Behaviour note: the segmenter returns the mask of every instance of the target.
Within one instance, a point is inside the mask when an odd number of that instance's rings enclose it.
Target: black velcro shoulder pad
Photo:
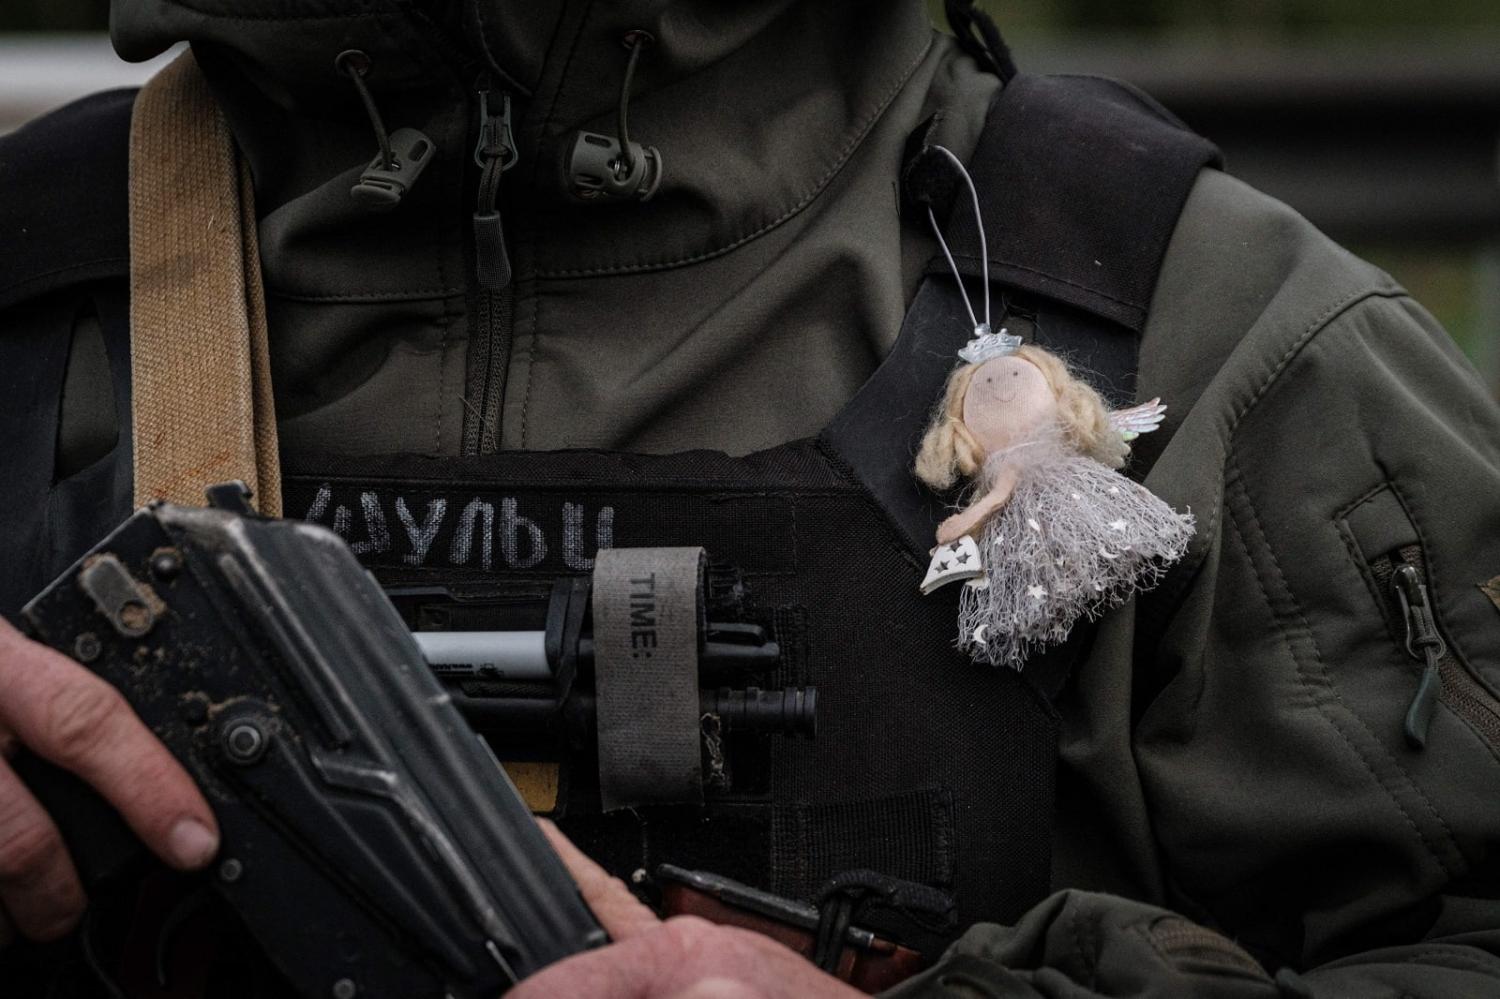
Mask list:
[[[1080,365],[1114,406],[1133,399],[1138,342],[1169,239],[1200,169],[1221,162],[1215,146],[1190,131],[1148,97],[1122,84],[1089,76],[1019,77],[1012,79],[995,99],[968,167],[977,191],[988,244],[989,281],[1018,293],[1038,316],[1036,341]],[[944,499],[918,483],[910,469],[927,422],[973,326],[943,256],[936,255],[909,309],[900,335],[883,364],[827,427],[820,438],[841,466],[868,490],[918,557],[931,546],[934,529],[945,511]],[[909,161],[902,183],[907,204],[949,216],[945,232],[959,270],[976,289],[984,273],[971,200],[943,154],[925,146]],[[925,144],[928,128],[914,140]]]
[[[33,121],[0,139],[0,308],[70,284],[128,273],[128,138],[135,89],[109,91],[89,96]]]
[[[978,190],[988,246],[990,280],[1079,309],[1141,332],[1164,254],[1186,198],[1201,167],[1222,165],[1216,146],[1195,134],[1151,98],[1124,83],[1093,77],[1020,75],[997,95],[969,167]],[[976,279],[983,273],[978,234],[969,197],[954,197],[946,233],[960,272]],[[946,273],[947,265],[939,255],[928,273]]]

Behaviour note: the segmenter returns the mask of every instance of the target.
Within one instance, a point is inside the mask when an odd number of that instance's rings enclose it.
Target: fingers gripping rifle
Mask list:
[[[405,624],[338,536],[317,526],[252,517],[241,490],[216,486],[210,510],[156,504],[135,514],[22,610],[33,637],[81,661],[116,687],[201,786],[221,825],[223,847],[212,884],[300,996],[488,998],[549,963],[608,941],[486,744],[474,734],[431,672]],[[85,866],[102,803],[65,797],[66,776],[32,760],[30,779]]]

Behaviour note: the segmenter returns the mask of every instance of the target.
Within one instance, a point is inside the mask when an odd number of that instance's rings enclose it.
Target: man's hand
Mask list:
[[[219,847],[215,817],[187,773],[136,716],[116,689],[64,656],[25,638],[0,618],[0,754],[7,758],[21,746],[86,780],[117,809],[144,843],[168,864],[183,870],[207,865]],[[5,761],[0,758],[0,947],[11,937],[10,922],[22,935],[39,940],[57,939],[74,927],[86,904],[82,887],[56,826]]]
[[[615,942],[607,947],[572,957],[534,975],[508,994],[515,999],[554,999],[558,996],[588,996],[603,999],[854,999],[863,995],[819,970],[801,956],[768,938],[746,930],[720,926],[692,917],[678,917],[661,922],[620,883],[582,854],[551,823],[542,820],[542,827],[580,887],[583,897]]]

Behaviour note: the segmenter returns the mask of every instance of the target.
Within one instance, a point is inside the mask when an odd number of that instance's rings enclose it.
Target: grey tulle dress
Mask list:
[[[1157,583],[1168,567],[1184,555],[1195,526],[1191,513],[1179,513],[1144,487],[1050,436],[993,453],[986,462],[983,479],[990,484],[1006,466],[1020,473],[1009,503],[982,526],[978,540],[986,574],[965,584],[960,597],[959,646],[980,661],[1021,669],[1027,656],[1042,647],[1063,641],[1079,618],[1093,618]]]

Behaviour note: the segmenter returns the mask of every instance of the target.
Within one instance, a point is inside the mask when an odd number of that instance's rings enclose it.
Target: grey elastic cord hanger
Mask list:
[[[974,336],[991,333],[991,305],[987,243],[979,198],[973,180],[962,161],[949,148],[934,144],[932,148],[947,158],[963,178],[970,192],[976,225],[979,235],[984,278],[984,319],[982,323],[978,319],[958,268],[944,237],[940,226],[930,205],[926,209],[931,226],[956,281],[966,309],[974,326]]]

